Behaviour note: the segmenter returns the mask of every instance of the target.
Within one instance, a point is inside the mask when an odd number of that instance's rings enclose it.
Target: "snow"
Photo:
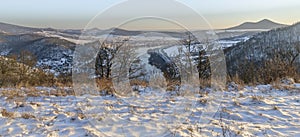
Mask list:
[[[61,58],[56,60],[52,59],[43,59],[38,61],[36,65],[36,66],[41,67],[42,67],[45,72],[48,72],[54,74],[56,76],[60,75],[62,73],[69,73],[71,72],[72,64],[71,65],[71,60],[66,57]],[[70,53],[62,53],[65,55],[72,54]],[[49,67],[51,68],[48,68]]]
[[[6,56],[10,53],[11,49],[8,49],[0,51],[0,56]]]
[[[237,38],[230,40],[218,40],[216,45],[218,45],[221,47],[215,47],[212,49],[218,50],[219,48],[223,49],[234,46],[236,44],[240,42],[243,42],[249,39],[249,37],[248,36],[244,36],[246,37]],[[186,47],[183,45],[176,45],[172,46],[166,46],[161,48],[165,48],[162,50],[167,53],[167,55],[171,57],[179,54],[179,51],[177,51],[181,48],[185,53],[187,51]]]
[[[74,38],[70,38],[59,35],[59,34],[63,34],[61,33],[49,31],[43,31],[41,32],[36,32],[37,34],[47,37],[53,37],[65,40],[72,42],[76,44],[85,44],[91,42],[93,42],[93,40],[89,39],[91,40],[86,39],[88,40],[81,38],[83,39]]]
[[[179,55],[179,49],[183,48],[182,49],[184,52],[186,48],[184,46],[180,45],[174,45],[176,46],[169,47],[164,49],[164,52],[167,53],[168,56],[170,57],[174,56]]]
[[[251,37],[247,36],[243,36],[245,37],[231,38],[233,39],[222,40],[218,40],[217,42],[221,47],[223,49],[234,46],[236,44],[240,42],[248,41],[247,40]]]
[[[6,34],[8,33],[2,30],[0,30],[0,33]]]
[[[202,112],[206,109],[207,103],[215,103],[210,101],[209,95],[197,93],[192,96],[179,96],[173,95],[168,92],[160,91],[149,88],[143,90],[134,96],[125,97],[115,96],[96,96],[87,94],[80,96],[53,96],[29,97],[22,101],[17,101],[17,99],[10,99],[4,96],[0,96],[0,110],[6,109],[9,112],[14,112],[14,117],[7,117],[0,114],[0,136],[164,136],[222,136],[224,130],[229,134],[241,136],[300,136],[300,91],[299,83],[288,85],[291,89],[277,89],[272,85],[246,86],[242,88],[234,88],[240,86],[231,82],[228,91],[224,91],[224,97],[218,99],[221,103],[219,109],[212,117],[208,119],[211,122],[198,125]],[[55,90],[55,88],[41,87],[37,87],[36,89],[49,92]],[[34,117],[26,119],[21,116],[25,113]],[[0,93],[6,90],[14,90],[1,88]],[[210,88],[205,90],[209,92]]]
[[[180,40],[180,39],[169,36],[165,34],[165,35],[159,33],[155,34],[154,32],[154,34],[150,33],[146,33],[144,34],[143,34],[135,36],[131,36],[130,39],[130,40],[141,41],[149,41],[164,40],[171,40],[176,41]],[[161,36],[158,35],[163,35]]]

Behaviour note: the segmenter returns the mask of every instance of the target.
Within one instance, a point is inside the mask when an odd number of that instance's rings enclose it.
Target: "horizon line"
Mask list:
[[[5,24],[21,27],[29,28],[42,29],[47,29],[64,30],[84,30],[97,29],[102,30],[119,29],[131,31],[182,31],[185,29],[169,28],[159,28],[157,29],[151,28],[139,29],[130,28],[116,27],[104,28],[96,27],[92,27],[85,29],[84,27],[80,28],[63,28],[47,26],[34,26],[22,24],[16,23],[7,22],[3,21],[0,21],[0,23]],[[224,28],[209,28],[205,29],[195,28],[189,29],[192,31],[210,30],[227,30],[234,27],[247,23],[258,23],[264,20],[267,20],[272,22],[275,23],[288,26],[299,23],[300,21],[297,21],[291,24],[286,24],[278,22],[276,22],[271,19],[265,18],[266,19],[261,19],[257,21],[245,21],[235,25],[236,26],[231,26]]]

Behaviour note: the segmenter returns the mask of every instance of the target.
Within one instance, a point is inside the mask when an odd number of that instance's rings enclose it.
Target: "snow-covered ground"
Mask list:
[[[218,43],[221,47],[223,49],[230,47],[234,46],[233,45],[238,43],[241,42],[247,41],[249,38],[248,36],[244,36],[246,37],[233,38],[235,39],[227,40],[219,40]]]
[[[14,99],[3,96],[0,97],[0,136],[106,136],[193,136],[223,136],[223,134],[234,136],[300,136],[300,84],[267,85],[249,86],[242,87],[233,83],[229,86],[228,90],[224,92],[223,98],[214,99],[222,102],[214,114],[208,119],[209,123],[204,123],[199,125],[202,113],[206,108],[207,104],[213,103],[209,97],[211,89],[206,89],[202,94],[197,93],[192,97],[174,95],[158,90],[145,89],[135,96],[128,97],[84,95],[80,96],[51,96],[29,97],[24,100],[15,96]],[[46,88],[40,87],[36,89],[46,92],[53,92],[54,88]],[[13,89],[0,89],[0,94],[6,90],[15,90]],[[275,87],[280,87],[280,89],[275,89]]]

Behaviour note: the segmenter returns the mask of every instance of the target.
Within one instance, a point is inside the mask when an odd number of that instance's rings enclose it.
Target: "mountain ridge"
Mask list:
[[[278,23],[277,23],[268,19],[265,19],[261,20],[257,22],[245,22],[239,25],[225,29],[226,30],[233,30],[250,29],[272,29],[284,27],[288,26],[289,25]]]
[[[85,29],[87,30],[79,29],[60,29],[45,27],[46,28],[40,27],[32,27],[15,24],[0,22],[0,32],[15,33],[30,33],[40,31],[57,31],[65,33],[82,33],[87,32],[87,33],[95,31],[101,34],[104,33],[110,32],[114,34],[120,35],[124,35],[124,33],[128,33],[132,35],[141,34],[139,33],[146,32],[158,32],[169,33],[173,31],[167,31],[163,30],[159,31],[154,31],[134,30],[129,30],[122,28],[116,28],[114,27],[106,29],[95,28]],[[239,25],[223,29],[224,30],[232,30],[251,29],[271,29],[283,27],[288,26],[288,25],[275,22],[271,20],[267,19],[265,19],[255,22],[246,22],[242,23]]]

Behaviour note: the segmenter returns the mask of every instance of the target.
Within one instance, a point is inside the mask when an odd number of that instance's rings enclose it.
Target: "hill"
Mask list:
[[[266,19],[265,19],[257,22],[246,22],[234,27],[228,28],[225,30],[240,30],[255,29],[271,29],[283,27],[288,26],[286,25],[274,22],[270,20]]]
[[[266,75],[275,76],[277,75],[281,77],[287,74],[292,76],[296,76],[291,72],[296,70],[296,71],[300,72],[300,22],[291,26],[280,28],[275,29],[268,31],[259,33],[255,35],[248,40],[244,42],[237,43],[236,45],[229,48],[225,49],[226,60],[227,64],[227,69],[231,75],[242,74],[246,74],[249,76],[258,78],[260,76],[254,76],[259,73],[265,75],[262,77],[266,78]],[[264,68],[269,72],[264,72],[263,68]],[[288,69],[294,66],[291,71]],[[271,73],[273,68],[275,73]],[[253,71],[253,74],[249,73]],[[249,70],[246,72],[244,71]]]
[[[50,37],[46,37],[36,34],[15,34],[13,35],[4,33],[0,33],[0,55],[9,57],[10,56],[18,56],[24,51],[29,52],[34,55],[37,59],[36,66],[42,68],[49,68],[53,72],[58,74],[58,72],[63,73],[72,71],[71,70],[72,55],[75,48],[75,44],[66,40],[58,38]]]

